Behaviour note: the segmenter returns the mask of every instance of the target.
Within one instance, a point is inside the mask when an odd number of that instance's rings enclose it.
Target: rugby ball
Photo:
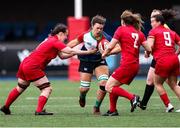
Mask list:
[[[107,39],[103,39],[103,40],[99,42],[98,47],[99,52],[102,54],[104,51],[104,50],[108,48],[109,41]]]

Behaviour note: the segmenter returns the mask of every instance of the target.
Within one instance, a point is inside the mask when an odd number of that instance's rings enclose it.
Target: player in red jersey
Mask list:
[[[121,22],[122,26],[117,29],[113,37],[113,38],[109,44],[108,47],[102,55],[103,58],[114,48],[116,44],[119,44],[121,48],[121,58],[120,67],[116,69],[109,79],[108,80],[106,84],[106,89],[109,94],[110,103],[110,107],[107,113],[103,114],[103,116],[117,116],[118,114],[116,107],[117,100],[119,96],[124,97],[130,100],[131,106],[131,112],[133,112],[136,107],[140,97],[129,92],[120,87],[124,84],[125,84],[129,85],[137,74],[139,69],[139,50],[140,46],[147,47],[147,51],[149,49],[144,41],[145,41],[145,37],[143,33],[140,30],[142,26],[142,22],[141,18],[139,14],[134,14],[130,11],[127,11],[127,10],[122,13],[121,18]]]
[[[38,104],[35,113],[35,115],[51,115],[54,113],[50,113],[43,110],[43,109],[52,91],[52,86],[51,88],[50,83],[44,71],[45,68],[50,61],[58,55],[59,57],[64,58],[70,57],[76,54],[90,54],[96,52],[96,50],[94,50],[84,51],[71,49],[70,47],[66,47],[66,46],[63,42],[67,37],[68,33],[67,28],[65,25],[61,24],[57,24],[52,31],[49,37],[42,42],[28,57],[23,60],[19,67],[19,69],[17,73],[18,81],[18,85],[12,90],[11,91],[8,96],[4,106],[0,109],[3,113],[7,115],[11,114],[11,112],[9,108],[12,103],[16,100],[19,95],[23,93],[23,92],[30,84],[32,82],[40,89],[41,93],[38,100]]]
[[[154,58],[156,62],[155,68],[154,83],[155,86],[157,91],[160,96],[161,99],[166,107],[166,112],[171,112],[174,108],[171,104],[166,91],[164,87],[163,88],[163,84],[167,78],[168,80],[168,84],[173,91],[180,100],[180,88],[177,84],[177,77],[179,73],[179,62],[177,54],[175,53],[176,51],[175,46],[176,44],[180,46],[180,37],[173,31],[163,26],[165,22],[165,20],[163,16],[161,15],[155,15],[151,17],[151,25],[153,29],[150,31],[148,37],[147,42],[152,48],[152,53]]]
[[[138,106],[143,110],[145,110],[147,107],[148,102],[154,90],[154,80],[153,80],[155,72],[155,66],[156,62],[155,59],[153,59],[147,75],[146,85],[144,93],[142,100]],[[160,14],[165,18],[165,22],[167,23],[167,22],[175,17],[177,13],[175,10],[170,9],[168,10],[169,9],[160,10],[154,9],[151,14],[151,17],[155,15]],[[165,27],[169,29],[170,28],[166,25],[168,24],[164,24]]]

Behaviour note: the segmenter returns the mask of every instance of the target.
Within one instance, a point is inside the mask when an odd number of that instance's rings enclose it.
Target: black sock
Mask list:
[[[142,106],[146,106],[154,90],[154,85],[150,85],[146,84],[144,95],[142,100],[141,103]]]
[[[81,99],[85,99],[86,95],[86,93],[80,93],[80,97]]]

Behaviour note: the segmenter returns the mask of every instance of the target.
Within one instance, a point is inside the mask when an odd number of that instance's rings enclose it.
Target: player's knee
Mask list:
[[[153,77],[147,77],[146,84],[151,85],[153,85],[154,81],[153,82]]]
[[[50,86],[50,82],[47,82],[39,86],[37,86],[41,91],[42,92],[51,93],[52,91],[52,87]]]
[[[30,85],[28,84],[29,85],[22,84],[18,82],[18,86],[16,87],[19,93],[24,92],[22,91],[26,90],[26,88]]]
[[[108,79],[109,78],[107,74],[103,74],[104,75],[100,75],[98,78],[98,81],[103,84],[104,84],[104,81],[105,83]]]
[[[41,91],[46,88],[49,87],[50,87],[50,82],[47,82],[42,84],[38,86],[37,86]]]
[[[107,85],[106,84],[105,89],[106,91],[110,93],[111,91],[112,93],[112,87]]]
[[[100,90],[105,91],[106,91],[105,87],[108,79],[108,75],[104,74],[98,77],[98,78]]]
[[[171,90],[176,91],[176,87],[179,86],[175,83],[170,83],[169,85],[171,89]]]
[[[44,89],[50,94],[52,93],[52,86],[50,86]]]
[[[105,86],[107,82],[107,80],[103,80],[99,81],[99,86]]]
[[[80,88],[90,88],[90,82],[88,81],[81,81],[80,84]]]
[[[49,82],[45,83],[37,87],[41,90],[41,95],[46,96],[44,97],[49,97],[49,95],[50,95],[52,91],[52,87],[51,87]]]

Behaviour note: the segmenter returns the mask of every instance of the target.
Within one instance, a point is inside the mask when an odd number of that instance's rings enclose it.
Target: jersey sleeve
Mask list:
[[[106,39],[110,42],[112,38],[110,35],[103,31],[103,34]]]
[[[154,38],[155,37],[155,33],[154,29],[152,29],[149,31],[148,38]]]
[[[141,32],[140,33],[140,42],[142,46],[142,43],[146,41],[145,35]]]
[[[113,38],[119,40],[120,40],[122,31],[122,29],[123,28],[119,27],[118,28],[115,32]]]
[[[83,42],[83,38],[85,33],[83,33],[79,35],[78,34],[77,39],[80,43]]]
[[[175,34],[175,43],[178,43],[180,41],[180,37],[176,32]]]
[[[67,47],[63,42],[59,41],[58,41],[54,43],[54,47],[60,51],[66,47]]]

